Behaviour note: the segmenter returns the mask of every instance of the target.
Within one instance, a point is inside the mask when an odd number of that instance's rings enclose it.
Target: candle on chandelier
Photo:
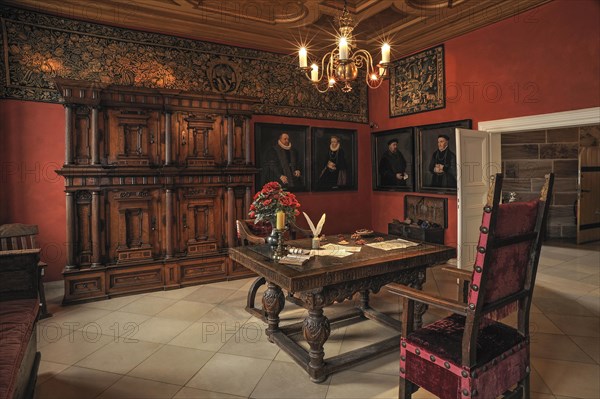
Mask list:
[[[307,50],[305,47],[301,47],[299,51],[299,64],[301,68],[306,68],[307,66]]]
[[[318,82],[318,71],[319,69],[317,65],[316,64],[312,64],[311,69],[312,67],[311,74],[311,80],[314,82]]]
[[[390,61],[390,46],[388,43],[384,43],[382,46],[381,55],[382,53],[382,58],[381,63],[389,63]]]
[[[346,38],[345,37],[341,37],[339,43],[339,59],[342,60],[347,60],[348,58],[348,43]]]
[[[285,225],[285,213],[282,211],[278,211],[276,214],[276,229],[279,230],[283,230]]]

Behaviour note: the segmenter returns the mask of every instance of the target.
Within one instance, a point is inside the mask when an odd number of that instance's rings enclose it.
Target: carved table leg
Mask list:
[[[423,324],[423,316],[428,309],[428,305],[421,302],[415,302],[414,311],[414,328],[417,329],[421,328]],[[422,290],[426,279],[426,273],[423,271],[418,273],[418,277],[411,285],[414,289]]]
[[[326,316],[324,316],[322,308],[318,308],[309,310],[309,313],[303,324],[303,334],[310,347],[309,355],[310,359],[308,366],[309,368],[309,375],[311,375],[311,381],[319,383],[325,381],[328,375],[320,375],[319,371],[323,368],[324,364],[323,357],[324,359],[324,345],[330,334],[330,326],[329,321]]]
[[[280,287],[271,282],[268,282],[266,291],[264,293],[262,301],[263,308],[267,314],[267,321],[268,325],[267,329],[267,333],[270,342],[273,342],[271,338],[272,333],[279,330],[279,315],[284,306],[285,298]]]
[[[369,291],[367,290],[362,290],[364,291],[360,291],[360,303],[359,307],[361,310],[365,310],[369,308]]]

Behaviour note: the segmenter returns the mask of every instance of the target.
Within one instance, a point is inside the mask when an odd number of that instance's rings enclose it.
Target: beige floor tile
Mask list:
[[[247,298],[247,291],[241,290],[237,290],[225,299],[220,302],[220,305],[229,306],[240,307],[244,308],[246,306]],[[262,296],[257,296],[257,301],[260,306],[260,300],[261,300]]]
[[[116,382],[116,381],[122,377],[118,374],[78,367],[70,367],[38,386],[36,390],[36,397],[39,399],[71,399],[94,398]]]
[[[220,323],[203,321],[194,323],[169,342],[169,345],[173,345],[183,347],[203,350],[213,352],[218,351],[237,331],[241,327],[241,323]]]
[[[118,310],[124,306],[140,298],[138,295],[131,295],[129,296],[125,296],[113,298],[107,300],[103,300],[86,303],[79,305],[86,308],[94,308],[108,310],[113,311]]]
[[[279,351],[279,347],[275,344],[268,341],[265,331],[264,323],[261,322],[257,323],[249,321],[240,327],[234,335],[219,349],[218,353],[224,353],[263,359],[269,360],[273,360]]]
[[[90,323],[92,323],[112,312],[109,310],[89,308],[81,305],[75,305],[74,307],[70,308],[66,311],[57,313],[52,317],[40,321],[39,325],[57,325],[64,330],[71,331],[84,328]]]
[[[218,353],[213,356],[191,380],[187,384],[188,387],[211,391],[220,392],[242,396],[249,396],[270,365],[272,361],[226,354]]]
[[[600,374],[600,366],[596,365],[547,359],[539,359],[535,358],[532,363],[554,395],[566,396],[570,396],[578,398],[595,399],[600,398],[600,381],[598,377]]]
[[[98,370],[107,371],[122,374],[126,374],[146,359],[160,347],[160,344],[141,341],[133,342],[126,342],[121,341],[117,342],[112,342],[89,356],[78,362],[77,366],[90,368]]]
[[[220,288],[232,289],[237,290],[241,289],[246,286],[248,282],[250,282],[254,281],[254,278],[250,279],[246,278],[242,279],[240,279],[218,282],[210,284],[211,287]]]
[[[184,386],[191,377],[197,373],[200,369],[214,354],[214,352],[210,352],[180,347],[169,345],[165,345],[127,374],[130,376]]]
[[[185,300],[190,301],[206,303],[211,304],[218,304],[232,295],[236,292],[236,290],[224,288],[217,288],[207,285],[205,285],[200,287],[200,288],[184,298]]]
[[[274,359],[274,361],[281,362],[295,363],[294,359],[292,357],[282,350],[279,350],[279,351]]]
[[[53,362],[72,365],[89,355],[95,352],[113,341],[110,337],[103,335],[89,335],[80,330],[78,331],[73,331],[64,335],[61,339],[56,342],[51,343],[39,349],[41,353],[42,359]]]
[[[181,388],[181,386],[131,377],[129,376],[125,376],[118,381],[99,396],[98,399],[137,399],[141,398],[148,399],[168,399],[173,397]]]
[[[36,385],[39,385],[53,377],[69,367],[69,365],[41,360],[39,366],[37,378]]]
[[[534,301],[537,307],[545,314],[559,314],[575,316],[593,316],[596,315],[583,305],[573,300],[562,298],[536,298]]]
[[[530,391],[531,399],[556,399],[556,397],[554,395],[546,393],[541,393]]]
[[[588,317],[548,314],[548,317],[552,322],[566,334],[574,336],[582,336],[600,338],[600,317]]]
[[[127,305],[120,309],[121,311],[126,312],[139,314],[153,316],[170,306],[172,306],[177,300],[164,298],[150,296],[146,295],[139,298],[135,301]]]
[[[125,339],[135,339],[139,330],[139,326],[151,316],[119,311],[115,311],[101,318],[95,322],[102,334],[112,337],[114,340]]]
[[[37,341],[37,346],[38,350],[51,343],[55,343],[59,341],[64,335],[68,334],[68,330],[63,330],[59,324],[51,323],[44,323],[46,324],[37,323],[36,327],[37,327],[36,335]]]
[[[307,373],[299,366],[294,363],[280,362],[273,361],[252,393],[251,398],[270,398],[277,399],[281,398],[292,399],[300,399],[309,398],[313,399],[325,398],[327,393],[329,380],[319,384],[311,382]]]
[[[187,387],[183,387],[172,399],[234,399],[247,398],[243,396],[230,395],[224,393],[205,391]]]
[[[184,320],[192,322],[197,321],[201,317],[214,308],[215,304],[209,304],[184,300],[180,300],[171,306],[158,313],[156,316],[162,318],[166,318]]]
[[[530,364],[531,368],[530,383],[530,392],[534,392],[544,394],[551,394],[552,392],[546,384],[541,376],[537,371],[533,365],[534,364]]]
[[[202,286],[197,285],[193,286],[175,289],[151,292],[146,295],[150,296],[159,297],[161,298],[180,300],[191,294],[200,288]]]
[[[570,338],[589,356],[597,363],[600,363],[600,339],[593,337],[585,337],[571,336]]]
[[[373,343],[379,341],[392,337],[400,333],[393,329],[376,322],[369,320],[365,320],[365,321],[350,325],[346,328],[345,339],[355,340]]]
[[[552,334],[536,333],[537,334],[531,334],[530,344],[531,342],[531,356],[538,358],[561,360],[585,363],[595,363],[593,359],[590,357],[573,342],[569,336]]]
[[[190,326],[193,322],[182,320],[170,319],[158,317],[153,317],[140,324],[135,338],[144,341],[166,344]]]
[[[594,292],[589,293],[576,299],[577,303],[584,307],[589,311],[595,316],[600,316],[600,296]]]
[[[558,334],[564,334],[565,332],[561,329],[553,321],[553,320],[542,313],[530,313],[530,335],[533,335],[537,333]]]
[[[438,399],[438,397],[426,390],[422,388],[420,388],[412,395],[412,399]]]
[[[396,399],[398,396],[398,376],[394,376],[374,373],[366,373],[351,371],[343,371],[332,376],[327,395],[327,399],[341,398],[345,399],[358,398],[385,398]]]

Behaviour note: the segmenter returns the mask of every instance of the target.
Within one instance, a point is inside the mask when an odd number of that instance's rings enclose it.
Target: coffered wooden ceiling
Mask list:
[[[282,53],[293,54],[299,42],[309,42],[315,53],[323,53],[325,47],[331,46],[335,19],[340,14],[344,2],[331,0],[248,0],[102,0],[2,0],[6,4],[76,19],[129,28]],[[516,15],[553,0],[348,0],[348,10],[357,24],[355,36],[360,46],[372,50],[384,39],[391,40],[393,60],[506,18],[523,18]]]

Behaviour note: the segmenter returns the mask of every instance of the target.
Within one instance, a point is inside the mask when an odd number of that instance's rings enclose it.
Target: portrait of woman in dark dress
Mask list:
[[[327,153],[327,158],[319,174],[318,183],[319,188],[330,189],[347,185],[348,181],[348,177],[347,164],[344,150],[341,145],[339,136],[334,135],[330,137],[329,147]]]

